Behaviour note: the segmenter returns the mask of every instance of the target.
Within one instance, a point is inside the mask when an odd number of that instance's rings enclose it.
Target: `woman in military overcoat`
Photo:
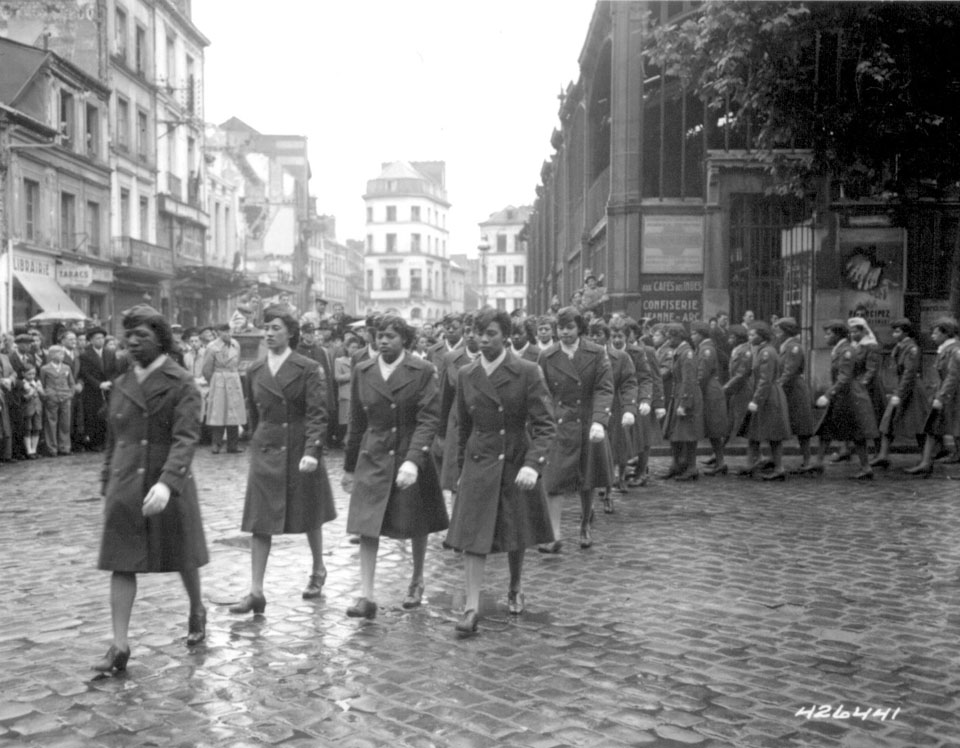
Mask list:
[[[458,444],[456,461],[460,468],[460,487],[446,543],[464,552],[466,592],[465,614],[456,627],[461,637],[475,632],[486,557],[490,553],[507,552],[510,575],[507,610],[514,615],[524,610],[521,576],[525,548],[553,540],[541,475],[551,443],[556,434],[549,395],[539,367],[510,351],[511,320],[507,313],[485,308],[474,320],[482,357],[459,370],[456,388],[457,432],[448,436]]]
[[[688,340],[684,326],[679,323],[669,323],[666,327],[668,344],[672,350],[671,378],[673,382],[671,396],[668,402],[666,419],[663,426],[665,439],[671,443],[672,461],[671,468],[661,477],[679,480],[694,480],[699,476],[696,464],[696,446],[698,441],[704,437],[703,414],[703,395],[697,380],[697,366],[696,355]]]
[[[748,331],[743,325],[729,325],[727,343],[730,351],[728,365],[728,379],[723,385],[723,391],[726,399],[729,428],[725,443],[738,435],[748,413],[748,407],[753,395],[753,351],[748,339]],[[728,471],[725,465],[723,468],[711,468],[704,472],[708,474],[724,474]]]
[[[322,457],[328,425],[327,397],[318,361],[296,352],[300,331],[298,320],[291,315],[286,305],[273,305],[264,310],[263,319],[267,355],[251,364],[247,372],[251,396],[251,422],[250,459],[244,510],[241,529],[251,533],[251,586],[246,597],[229,609],[233,614],[262,613],[265,607],[264,578],[273,535],[306,533],[312,556],[312,571],[302,597],[310,600],[320,596],[326,577],[322,556],[322,525],[336,517],[332,493]]]
[[[436,469],[430,450],[439,425],[440,402],[437,372],[432,363],[406,352],[414,340],[415,331],[402,317],[388,313],[379,320],[376,333],[378,355],[356,364],[351,384],[351,413],[345,450],[343,487],[351,494],[346,532],[360,536],[361,597],[347,610],[347,616],[371,619],[378,613],[373,591],[379,536],[411,539],[413,567],[410,585],[401,606],[408,609],[420,606],[424,589],[423,570],[428,534],[448,528],[448,518]]]
[[[806,366],[806,354],[800,339],[800,327],[792,317],[781,317],[774,325],[774,331],[779,343],[780,376],[779,381],[787,398],[789,421],[792,434],[797,437],[802,457],[800,471],[809,466],[811,457],[811,439],[815,429],[812,398],[804,373]]]
[[[556,541],[539,547],[542,552],[555,553],[561,549],[560,530],[563,493],[577,491],[581,501],[580,544],[584,549],[592,545],[591,533],[593,490],[611,485],[612,476],[606,442],[613,397],[613,382],[610,361],[605,349],[585,339],[586,325],[580,311],[574,307],[565,307],[557,313],[558,342],[542,351],[539,362],[552,398],[557,427],[557,438],[553,444],[544,477],[552,528]]]
[[[929,402],[923,384],[921,373],[922,352],[914,339],[913,324],[908,318],[894,320],[891,326],[892,335],[896,343],[891,355],[896,366],[897,382],[893,389],[879,426],[881,445],[877,455],[870,463],[872,467],[889,468],[889,452],[892,441],[898,437],[916,440],[922,449],[924,442],[924,429],[929,413]]]
[[[627,325],[633,330],[634,342],[626,348],[634,362],[638,378],[638,396],[640,400],[639,415],[635,428],[637,439],[637,449],[636,464],[631,477],[625,485],[629,488],[646,486],[649,476],[649,457],[651,447],[662,443],[662,434],[659,421],[664,418],[666,413],[662,378],[660,372],[656,352],[649,337],[643,336],[639,324],[631,320]],[[650,394],[649,409],[643,409],[643,399],[648,388]],[[645,379],[649,379],[649,388],[644,387]],[[642,375],[645,368],[646,376]]]
[[[702,322],[694,322],[691,327],[691,341],[696,351],[697,373],[697,380],[703,396],[703,413],[704,435],[709,441],[714,453],[711,474],[722,474],[726,472],[724,456],[724,448],[729,432],[729,426],[726,399],[720,380],[720,357],[708,323]]]
[[[778,352],[772,341],[772,330],[765,321],[753,321],[748,328],[748,341],[753,349],[753,393],[748,408],[748,417],[741,429],[740,435],[748,438],[747,466],[738,473],[753,476],[762,466],[760,452],[761,442],[769,442],[773,472],[762,475],[764,480],[785,480],[785,473],[782,466],[782,442],[791,436],[787,398],[780,383],[780,365]]]
[[[853,375],[855,354],[849,341],[847,324],[841,320],[831,320],[824,327],[825,340],[831,348],[831,387],[817,399],[816,405],[822,415],[816,433],[819,440],[819,454],[803,473],[823,474],[823,461],[832,441],[849,441],[853,443],[862,469],[855,477],[861,480],[873,478],[873,472],[869,465],[867,451],[867,440],[876,439],[879,435],[872,402],[864,385]]]
[[[108,428],[101,482],[104,499],[104,518],[98,568],[111,571],[111,606],[114,640],[105,657],[93,667],[100,672],[124,671],[129,657],[128,627],[137,587],[137,573],[179,572],[190,601],[187,645],[197,644],[205,638],[206,611],[202,603],[199,569],[209,561],[191,465],[200,430],[200,394],[189,374],[169,357],[175,342],[169,325],[157,310],[141,305],[129,310],[123,320],[128,350],[134,364],[116,380],[108,402]]]

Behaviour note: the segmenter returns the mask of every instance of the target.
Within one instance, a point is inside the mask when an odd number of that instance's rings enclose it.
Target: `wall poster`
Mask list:
[[[888,345],[891,341],[890,324],[897,318],[903,316],[904,303],[905,253],[906,232],[901,228],[886,228],[858,227],[840,229],[839,236],[841,305],[843,314],[851,318],[859,308],[880,342]]]

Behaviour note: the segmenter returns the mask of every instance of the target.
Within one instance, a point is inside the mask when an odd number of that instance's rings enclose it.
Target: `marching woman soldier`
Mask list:
[[[831,347],[831,387],[816,400],[816,408],[826,409],[815,432],[819,439],[819,452],[814,462],[800,472],[821,475],[823,471],[823,461],[832,440],[853,442],[862,470],[854,477],[859,480],[873,479],[873,472],[869,465],[866,445],[868,440],[877,438],[878,431],[871,400],[863,384],[853,375],[855,354],[847,337],[849,329],[843,320],[831,320],[824,326],[825,340]]]
[[[666,326],[667,344],[672,350],[672,394],[668,402],[666,420],[664,424],[664,438],[671,442],[672,464],[668,472],[661,477],[665,479],[673,478],[681,481],[696,480],[699,475],[696,464],[696,444],[704,436],[703,415],[703,395],[697,380],[697,366],[696,355],[687,339],[686,330],[681,323],[670,323]]]
[[[606,443],[606,429],[609,422],[613,396],[613,384],[610,361],[605,349],[581,337],[587,331],[581,312],[576,307],[565,307],[557,313],[558,342],[542,351],[539,362],[552,398],[557,427],[557,437],[553,444],[544,477],[554,541],[538,548],[543,553],[559,553],[562,544],[560,538],[562,501],[564,492],[578,491],[581,503],[580,546],[588,549],[592,544],[591,533],[593,489],[611,484],[610,461]]]
[[[873,407],[875,418],[878,423],[882,419],[886,405],[886,395],[882,380],[883,351],[880,344],[865,319],[861,317],[851,317],[847,323],[855,350],[854,375],[867,390]]]
[[[510,317],[504,312],[487,308],[476,316],[476,332],[480,340],[481,358],[459,370],[456,388],[457,432],[449,437],[458,444],[456,461],[461,468],[460,489],[446,542],[464,552],[466,592],[465,612],[455,628],[461,638],[476,632],[486,557],[489,553],[507,552],[509,569],[508,612],[517,616],[525,610],[521,579],[525,548],[553,540],[543,483],[539,480],[551,443],[556,435],[549,394],[539,367],[510,351]]]
[[[749,418],[741,428],[740,434],[748,439],[748,466],[739,471],[740,475],[753,476],[761,467],[762,462],[760,454],[761,442],[766,441],[770,444],[773,472],[762,475],[764,480],[785,480],[785,475],[782,465],[782,442],[791,435],[788,413],[788,403],[780,382],[780,365],[777,351],[772,342],[772,332],[767,322],[755,321],[748,326],[748,341],[753,348],[753,394],[748,407]]]
[[[102,476],[104,521],[98,568],[112,572],[110,589],[113,641],[106,655],[93,669],[104,673],[125,671],[130,654],[128,639],[129,623],[136,594],[138,573],[179,572],[190,601],[187,645],[199,644],[205,637],[206,611],[202,602],[199,569],[209,561],[191,465],[199,435],[200,395],[190,375],[169,357],[175,342],[169,325],[156,309],[142,305],[130,309],[123,318],[128,351],[134,365],[117,379],[109,400],[107,438]]]
[[[641,335],[641,329],[638,323],[631,321],[630,325],[635,337],[634,343],[627,348],[634,361],[638,376],[639,418],[635,428],[637,436],[637,450],[636,467],[633,475],[627,483],[627,488],[646,486],[649,476],[649,457],[651,447],[663,441],[659,423],[666,415],[662,378],[660,374],[656,351],[652,346],[648,337]],[[643,408],[643,397],[646,391],[644,381],[644,368],[650,381],[650,411]],[[615,332],[612,336],[615,343],[617,336]]]
[[[714,457],[710,474],[726,474],[726,467],[724,459],[724,448],[729,432],[728,416],[724,392],[720,382],[720,361],[716,344],[712,338],[709,324],[704,322],[694,322],[691,327],[691,341],[696,351],[697,379],[703,398],[703,413],[704,435],[709,440],[714,453]]]
[[[455,494],[460,473],[457,461],[457,428],[456,424],[457,412],[455,406],[457,375],[460,369],[475,361],[481,353],[474,326],[474,313],[467,313],[463,318],[462,339],[464,344],[446,355],[438,376],[440,383],[440,424],[435,444],[439,442],[442,452],[442,459],[439,466],[441,487],[448,499]]]
[[[329,416],[323,376],[318,362],[296,351],[301,328],[287,305],[277,304],[264,309],[263,318],[267,356],[251,364],[248,370],[251,396],[251,453],[244,511],[241,530],[252,533],[250,593],[229,611],[236,614],[262,613],[266,604],[263,583],[273,535],[306,533],[312,556],[312,573],[301,597],[308,600],[320,597],[327,573],[322,560],[322,525],[336,517],[332,493],[322,458]]]
[[[931,400],[931,412],[925,423],[925,440],[921,462],[912,468],[905,469],[906,473],[927,476],[932,472],[936,446],[942,444],[944,435],[953,434],[955,439],[960,427],[960,342],[958,338],[959,327],[956,319],[949,317],[937,319],[932,328],[931,338],[938,346],[935,364],[940,380],[939,385]]]
[[[924,428],[929,412],[929,405],[923,387],[921,372],[922,354],[913,337],[913,324],[908,318],[901,318],[893,322],[891,329],[896,344],[891,354],[896,366],[897,381],[883,415],[879,428],[881,435],[880,451],[870,463],[872,467],[888,468],[890,464],[889,452],[892,441],[898,437],[916,439],[922,451],[924,444]]]
[[[737,324],[728,327],[728,343],[730,350],[728,366],[729,377],[723,387],[726,399],[729,428],[725,443],[738,434],[748,414],[748,408],[753,396],[753,349],[748,340],[748,330],[741,325]],[[726,474],[727,469],[725,465],[722,469],[704,471],[708,474]]]
[[[621,319],[617,318],[619,347],[610,345],[611,329],[602,319],[592,320],[589,327],[590,337],[595,344],[605,347],[610,360],[614,391],[610,419],[611,427],[608,442],[613,469],[611,473],[612,485],[602,489],[602,505],[605,513],[614,513],[611,490],[614,486],[623,491],[623,476],[627,462],[637,454],[635,427],[639,407],[637,378],[633,359],[623,350],[626,339]],[[649,386],[646,400],[649,413]]]
[[[413,561],[412,577],[402,607],[410,610],[421,604],[424,587],[423,572],[428,534],[448,528],[448,518],[435,465],[429,452],[438,428],[440,403],[437,373],[433,364],[405,351],[413,343],[415,331],[403,318],[394,313],[380,317],[376,333],[378,355],[355,365],[351,384],[351,412],[345,449],[343,487],[351,495],[346,532],[360,536],[361,596],[346,611],[349,617],[373,619],[377,613],[374,591],[376,562],[380,536],[411,540]]]
[[[528,361],[536,363],[541,350],[537,343],[536,333],[538,328],[535,317],[529,316],[523,319],[512,319],[511,337],[513,353]]]
[[[806,363],[806,354],[800,342],[800,327],[792,317],[782,317],[774,324],[774,330],[780,342],[779,354],[780,368],[779,382],[787,398],[789,421],[792,434],[798,438],[802,459],[799,468],[800,472],[809,466],[811,457],[811,440],[815,427],[811,396],[804,374]]]
[[[658,324],[652,330],[652,341],[656,352],[664,394],[665,402],[669,404],[673,394],[673,363],[674,349],[671,345],[666,332],[666,324]]]

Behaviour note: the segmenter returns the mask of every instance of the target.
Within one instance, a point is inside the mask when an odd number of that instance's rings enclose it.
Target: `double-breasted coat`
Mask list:
[[[250,413],[252,434],[249,447],[250,461],[241,530],[264,535],[303,533],[313,530],[336,517],[333,496],[322,457],[328,424],[327,398],[318,362],[292,351],[273,375],[265,358],[251,364],[247,372],[251,396]],[[315,472],[300,473],[299,464],[303,456],[313,457],[319,463]]]
[[[930,413],[925,428],[925,433],[938,436],[950,434],[956,437],[960,431],[960,341],[951,338],[939,347],[935,361],[935,367],[940,378],[939,384],[931,400],[939,399],[942,404],[941,411]]]
[[[872,404],[876,421],[880,421],[884,412],[886,404],[886,394],[882,379],[883,352],[879,343],[875,341],[865,341],[854,345],[854,375],[866,389]]]
[[[697,380],[703,396],[703,411],[704,437],[710,439],[725,439],[729,432],[729,426],[726,399],[721,383],[719,354],[715,342],[710,338],[704,338],[699,344],[696,351],[697,365]]]
[[[753,396],[753,349],[749,342],[744,342],[734,347],[730,352],[729,365],[729,376],[723,387],[726,396],[729,427],[728,435],[732,437],[738,435],[745,420],[748,412],[748,408]]]
[[[891,437],[904,437],[912,439],[918,434],[923,434],[926,421],[929,414],[930,406],[921,376],[922,355],[918,345],[911,337],[903,337],[892,350],[892,357],[896,366],[897,382],[890,394],[899,398],[900,402],[896,407],[888,403],[879,427],[880,432]]]
[[[100,569],[133,573],[189,570],[207,564],[208,555],[191,465],[200,427],[200,395],[189,373],[169,358],[139,383],[132,369],[118,377],[109,397],[107,439],[100,486],[104,497],[104,523],[98,565]],[[153,485],[161,481],[170,488],[170,500],[163,511],[147,518],[142,515],[143,500]]]
[[[637,372],[632,357],[625,351],[609,346],[607,350],[610,358],[614,392],[611,406],[609,439],[611,456],[614,465],[623,465],[638,454],[636,427],[640,399]],[[622,417],[625,412],[633,413],[635,421],[633,426],[627,427],[622,426]],[[647,402],[650,398],[650,385],[647,381]],[[650,375],[646,372],[648,380]]]
[[[667,407],[667,415],[663,427],[665,439],[672,442],[695,442],[704,438],[703,412],[703,395],[697,379],[697,364],[696,355],[688,341],[682,341],[673,350],[671,373],[672,383],[672,392]],[[681,406],[686,411],[682,416],[677,412]]]
[[[476,360],[476,355],[471,356],[465,347],[460,347],[445,355],[441,374],[438,370],[438,378],[440,382],[440,423],[435,443],[441,454],[439,466],[441,489],[455,491],[459,477],[459,467],[457,461],[457,410],[455,406],[458,373],[460,369]]]
[[[460,468],[461,482],[446,541],[454,548],[477,554],[511,551],[553,541],[542,478],[532,489],[521,489],[514,483],[521,468],[530,467],[542,475],[556,430],[549,393],[538,366],[508,351],[499,366],[488,376],[478,359],[459,370],[456,391],[457,431],[448,436],[457,446],[454,460]]]
[[[815,426],[810,390],[805,378],[806,356],[799,337],[795,336],[787,339],[781,343],[779,352],[780,370],[779,382],[787,399],[790,428],[794,436],[805,438],[813,435]]]
[[[548,495],[611,486],[613,476],[607,437],[601,442],[593,443],[588,440],[591,424],[596,422],[608,429],[613,396],[613,383],[610,360],[604,348],[580,337],[575,355],[570,359],[557,342],[542,351],[539,361],[552,401],[558,436],[553,442],[544,476],[545,489]]]
[[[634,429],[636,441],[637,453],[658,444],[663,440],[654,410],[665,407],[663,384],[655,349],[640,342],[627,348],[637,372],[638,386],[638,402],[648,398],[652,411],[646,415],[638,415]]]
[[[673,395],[673,360],[675,353],[674,349],[670,347],[669,342],[665,342],[655,349],[664,393],[665,402],[669,402]]]
[[[780,364],[777,350],[772,343],[764,342],[753,351],[753,392],[751,401],[757,404],[758,410],[750,415],[741,428],[740,435],[747,437],[749,441],[779,442],[788,439],[791,435],[788,401],[780,382]]]
[[[203,375],[209,384],[207,396],[206,424],[210,426],[223,426],[242,425],[247,422],[246,406],[239,372],[240,344],[232,338],[229,344],[218,338],[208,345],[204,356]]]
[[[396,538],[415,537],[446,529],[449,523],[436,468],[430,450],[439,425],[440,398],[436,369],[431,363],[405,352],[402,360],[386,382],[381,374],[377,357],[360,362],[355,367],[351,384],[351,414],[345,449],[344,472],[354,473],[354,483],[349,506],[347,533],[370,537],[385,536]],[[418,479],[411,487],[400,490],[395,483],[398,470],[405,461],[412,461],[418,468]]]
[[[829,403],[816,432],[820,438],[825,440],[854,441],[874,439],[878,437],[879,433],[871,399],[865,387],[853,374],[855,354],[849,341],[844,339],[836,344],[831,352],[831,385],[825,393]]]
[[[537,362],[542,349],[537,345],[533,343],[528,343],[520,353],[516,351],[510,351],[513,353],[518,355],[525,360],[535,363]]]

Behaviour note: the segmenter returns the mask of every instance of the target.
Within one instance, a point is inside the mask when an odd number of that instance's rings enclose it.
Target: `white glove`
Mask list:
[[[536,470],[528,466],[523,466],[518,473],[515,482],[518,487],[522,489],[531,489],[535,486],[539,476]]]
[[[751,413],[755,413],[757,412],[759,408],[757,403],[751,401],[748,405],[748,411]]]
[[[685,407],[683,406],[678,406],[676,412],[678,417],[686,417],[687,413]]]
[[[657,408],[655,411],[655,415],[658,420],[663,420],[666,416],[666,408]]]
[[[632,427],[635,423],[635,419],[634,415],[630,412],[625,412],[622,414],[621,425],[624,427]]]
[[[825,395],[821,395],[816,402],[816,408],[826,408],[829,404],[829,399]]]
[[[99,386],[99,388],[103,391],[108,391],[110,390],[112,386],[112,382],[110,381],[103,381]]]
[[[604,440],[605,436],[605,432],[604,427],[600,424],[595,422],[590,426],[589,437],[590,442],[600,442]]]
[[[408,460],[402,464],[397,473],[396,482],[397,487],[401,489],[405,489],[413,485],[416,481],[419,474],[419,470],[416,464]]]
[[[893,407],[897,407],[901,404],[901,400],[898,396],[894,395],[890,397],[890,403]]]
[[[645,416],[649,415],[651,411],[651,407],[649,403],[645,402],[641,402],[638,409],[640,415]]]
[[[341,487],[348,493],[352,493],[353,489],[354,481],[354,473],[344,473],[341,479]]]
[[[299,471],[302,473],[311,473],[317,470],[319,463],[317,459],[311,456],[306,456],[306,455],[301,458],[299,465]]]
[[[149,491],[143,500],[142,509],[142,513],[145,517],[158,514],[164,510],[169,501],[170,495],[170,488],[162,482],[157,482]]]
[[[934,399],[932,403],[932,409],[940,411],[943,407],[942,401],[939,399]]]

